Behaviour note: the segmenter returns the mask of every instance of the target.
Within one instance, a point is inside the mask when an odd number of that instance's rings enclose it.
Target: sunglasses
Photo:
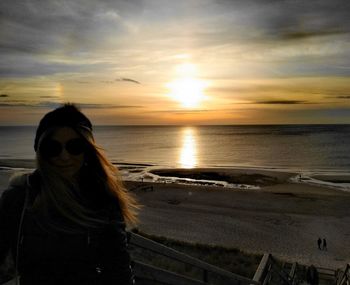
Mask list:
[[[49,139],[44,140],[40,145],[39,149],[41,154],[47,158],[59,156],[63,150],[64,148],[70,154],[75,156],[84,153],[86,149],[87,145],[83,139],[79,138],[75,138],[68,141],[63,145],[59,142],[57,140]]]

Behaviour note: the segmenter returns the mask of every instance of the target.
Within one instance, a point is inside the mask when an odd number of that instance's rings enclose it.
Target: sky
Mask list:
[[[1,0],[0,5],[0,125],[36,125],[45,113],[65,102],[75,103],[87,114],[95,125],[181,125],[244,124],[350,124],[350,0],[311,1],[295,0],[284,1],[272,0],[124,0],[79,0],[75,1],[45,0]]]

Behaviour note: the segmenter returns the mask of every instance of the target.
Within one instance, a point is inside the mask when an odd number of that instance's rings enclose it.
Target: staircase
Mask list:
[[[304,285],[311,284],[306,281],[307,279],[307,266],[294,263],[284,263],[280,264],[269,254],[265,254],[263,257],[255,274],[253,280],[261,283],[259,284],[267,284]],[[320,267],[316,267],[318,275],[318,285],[350,285],[350,265],[348,264],[344,269],[340,270],[335,270],[327,268]]]
[[[202,261],[198,259],[185,254],[168,247],[137,234],[130,232],[128,234],[129,246],[133,247],[154,253],[160,256],[160,258],[165,257],[172,260],[175,263],[182,263],[187,268],[195,269],[197,274],[193,276],[187,276],[176,273],[172,271],[142,262],[134,258],[134,271],[137,285],[190,285],[220,284],[229,285],[259,285],[262,284],[249,278],[239,275]],[[135,249],[131,249],[132,253]]]
[[[344,269],[340,269],[336,271],[335,276],[336,274],[336,282],[333,284],[338,285],[349,285],[350,283],[350,264],[347,264]]]

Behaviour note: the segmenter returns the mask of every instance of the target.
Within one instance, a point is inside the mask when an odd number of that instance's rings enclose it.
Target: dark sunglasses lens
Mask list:
[[[78,155],[84,152],[86,147],[86,146],[83,140],[81,139],[72,139],[66,143],[66,149],[70,154],[74,155]]]
[[[60,143],[54,140],[47,139],[42,142],[40,146],[40,151],[43,156],[48,157],[53,157],[57,156],[61,153],[62,149],[62,147]]]

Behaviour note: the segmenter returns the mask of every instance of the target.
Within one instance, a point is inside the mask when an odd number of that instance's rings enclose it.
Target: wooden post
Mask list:
[[[265,253],[261,260],[259,265],[257,269],[253,278],[254,281],[261,282],[263,281],[264,274],[266,270],[268,265],[269,265],[270,255],[269,253]]]
[[[208,283],[208,271],[205,269],[203,269],[203,281],[204,283]]]

